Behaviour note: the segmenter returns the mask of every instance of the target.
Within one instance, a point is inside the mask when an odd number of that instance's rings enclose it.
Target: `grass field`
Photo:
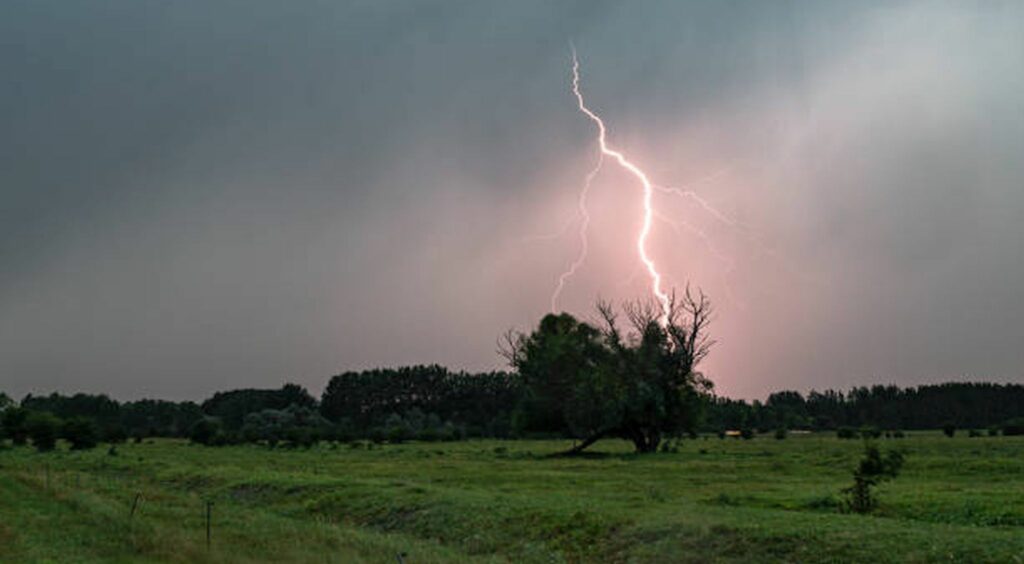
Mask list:
[[[908,459],[900,477],[880,488],[881,505],[874,516],[843,514],[836,509],[839,491],[848,484],[862,448],[860,441],[835,439],[834,435],[795,436],[781,441],[767,436],[748,441],[712,438],[684,441],[677,453],[634,456],[625,442],[598,442],[593,455],[579,458],[546,458],[567,444],[553,441],[480,441],[376,446],[372,449],[322,445],[310,451],[273,450],[251,446],[209,448],[166,439],[120,446],[115,457],[102,448],[86,452],[37,453],[25,447],[0,450],[0,560],[7,562],[169,561],[190,562],[397,562],[401,552],[406,563],[467,561],[738,562],[905,562],[909,561],[1024,562],[1024,437],[946,438],[937,433],[913,433],[903,440],[880,440],[883,447],[903,449]],[[213,501],[210,548],[206,545],[205,502]]]

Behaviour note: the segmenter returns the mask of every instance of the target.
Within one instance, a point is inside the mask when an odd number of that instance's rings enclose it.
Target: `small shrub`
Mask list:
[[[982,437],[983,433],[981,431],[974,429],[972,429],[968,431],[968,436],[971,438]]]
[[[860,436],[865,439],[875,439],[880,438],[882,434],[880,430],[876,427],[872,426],[862,426],[859,431]]]
[[[26,423],[28,434],[32,441],[34,447],[41,452],[45,452],[54,450],[61,422],[58,418],[49,413],[43,412],[32,412],[28,417]]]
[[[876,507],[877,500],[871,488],[884,481],[896,478],[904,462],[903,455],[899,452],[891,449],[884,457],[875,445],[866,443],[864,455],[853,474],[854,484],[842,492],[847,495],[845,508],[851,511],[859,513],[868,513]]]
[[[993,437],[998,436],[1000,432],[1000,428],[996,425],[992,425],[987,429],[988,435],[988,436]]]
[[[26,445],[28,438],[27,422],[29,413],[26,409],[18,407],[9,407],[4,409],[0,418],[0,427],[2,427],[2,432],[0,435],[5,435],[12,440],[13,445],[17,446]]]
[[[429,427],[425,427],[416,434],[416,439],[420,441],[429,442],[434,442],[440,440],[441,437],[440,428],[431,426]]]
[[[948,438],[953,438],[956,432],[956,427],[953,423],[948,423],[942,426],[942,430],[945,436],[950,437]]]
[[[745,440],[751,440],[754,436],[754,430],[749,427],[745,427],[740,430],[740,434],[741,438]]]
[[[844,426],[837,429],[837,437],[840,439],[854,439],[857,435],[857,430],[852,427]]]
[[[98,428],[94,421],[86,418],[77,417],[68,420],[64,423],[61,436],[71,444],[71,450],[85,450],[95,448],[98,442]]]
[[[1015,436],[1024,435],[1024,418],[1014,418],[1005,422],[1002,427],[1002,432],[1004,436]]]
[[[209,418],[204,418],[195,422],[190,429],[189,434],[190,441],[197,444],[208,445],[213,445],[220,442],[222,436],[221,427],[219,421]]]
[[[905,437],[905,433],[901,430],[897,430],[893,432],[893,438],[897,439],[901,439]]]
[[[103,428],[101,434],[102,440],[111,444],[119,444],[126,441],[128,436],[123,426],[119,424],[114,424]]]
[[[788,432],[785,428],[781,427],[775,430],[774,435],[775,439],[779,440],[783,440],[787,438]]]

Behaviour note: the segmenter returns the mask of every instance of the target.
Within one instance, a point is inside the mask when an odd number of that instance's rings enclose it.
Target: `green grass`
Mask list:
[[[838,511],[839,491],[851,483],[851,471],[861,453],[861,441],[841,441],[830,435],[792,436],[783,442],[766,436],[750,441],[706,439],[684,441],[678,453],[634,456],[625,442],[598,442],[594,456],[552,459],[545,456],[568,446],[556,441],[425,443],[380,446],[371,450],[323,446],[309,451],[272,450],[253,446],[210,448],[169,440],[121,445],[115,457],[105,451],[36,453],[26,448],[0,450],[0,560],[14,562],[176,561],[185,562],[397,562],[396,553],[406,553],[405,562],[505,561],[524,562],[773,562],[1024,562],[1024,437],[946,438],[937,433],[913,433],[903,440],[879,440],[883,447],[902,449],[908,458],[901,477],[881,487],[879,511],[868,517]],[[205,547],[205,502],[213,501],[212,547]],[[136,493],[142,496],[134,517],[129,516]]]

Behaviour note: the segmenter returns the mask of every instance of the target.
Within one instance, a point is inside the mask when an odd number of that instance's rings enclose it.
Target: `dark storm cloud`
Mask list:
[[[727,270],[702,241],[659,225],[654,245],[669,277],[702,285],[719,302],[719,346],[706,369],[724,393],[752,396],[781,387],[827,387],[881,380],[909,383],[963,376],[1020,380],[1021,305],[1024,132],[1021,9],[1016,3],[848,3],[112,2],[94,4],[32,1],[0,6],[3,130],[0,153],[0,388],[17,394],[54,389],[108,391],[118,396],[199,397],[217,388],[297,381],[316,389],[338,369],[430,361],[468,368],[497,367],[493,338],[508,326],[530,324],[545,311],[554,280],[576,251],[574,236],[531,244],[530,236],[555,231],[572,215],[576,191],[593,160],[592,129],[575,111],[567,89],[568,40],[581,51],[586,95],[608,121],[614,139],[664,184],[681,184],[725,170],[699,191],[759,234],[757,241],[668,200],[664,207],[703,227],[737,266]],[[636,193],[611,169],[596,186],[593,259],[567,289],[563,306],[584,313],[597,294],[622,298],[642,291],[643,279],[623,285],[632,269],[627,211]]]

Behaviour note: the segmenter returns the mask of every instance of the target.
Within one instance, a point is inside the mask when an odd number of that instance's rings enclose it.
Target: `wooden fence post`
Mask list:
[[[213,503],[212,501],[206,501],[206,542],[207,550],[209,550],[211,546],[211,510]]]
[[[139,503],[141,496],[141,492],[137,492],[135,496],[131,509],[130,514],[130,519],[133,518]]]

